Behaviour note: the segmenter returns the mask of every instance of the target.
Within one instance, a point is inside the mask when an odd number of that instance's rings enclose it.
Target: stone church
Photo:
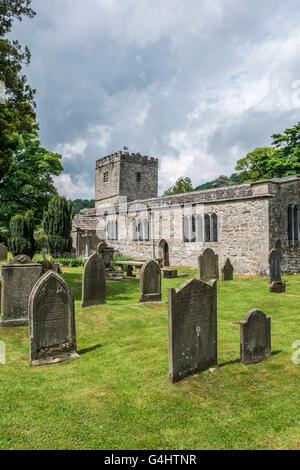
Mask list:
[[[95,208],[83,210],[73,220],[72,236],[74,249],[77,255],[87,255],[95,250],[100,240],[104,240],[121,254],[137,260],[145,260],[151,258],[161,258],[164,266],[174,266],[179,265],[196,266],[198,256],[204,248],[210,247],[219,255],[220,265],[229,257],[236,273],[245,273],[267,275],[269,268],[268,259],[269,251],[275,247],[281,252],[281,266],[283,272],[300,272],[299,212],[300,202],[300,175],[168,196],[158,198],[158,159],[121,151],[97,160],[95,171]]]

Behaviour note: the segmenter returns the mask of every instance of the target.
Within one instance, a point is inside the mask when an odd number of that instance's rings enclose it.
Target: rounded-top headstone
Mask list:
[[[270,321],[270,317],[266,316],[262,310],[258,309],[252,309],[245,317],[244,321],[240,322],[240,345],[241,361],[247,363],[256,363],[261,361],[271,355],[271,342]]]
[[[142,267],[140,275],[140,302],[146,302],[161,301],[161,270],[159,264],[153,259],[145,262]]]

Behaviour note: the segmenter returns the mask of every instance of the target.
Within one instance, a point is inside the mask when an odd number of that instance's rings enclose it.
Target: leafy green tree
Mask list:
[[[61,155],[50,152],[42,147],[39,140],[33,135],[25,134],[22,138],[22,148],[14,154],[10,173],[0,181],[0,234],[4,240],[7,237],[10,218],[16,214],[22,214],[31,209],[34,213],[35,225],[42,224],[43,215],[44,211],[47,207],[50,200],[57,192],[52,179],[52,175],[59,175],[63,168],[60,163]]]
[[[50,201],[48,206],[48,210],[45,214],[43,222],[43,228],[48,238],[48,249],[51,255],[60,256],[71,252],[72,240],[70,236],[72,222],[71,218],[72,210],[72,202],[56,194]]]
[[[273,167],[276,160],[276,149],[273,147],[260,147],[250,152],[243,158],[237,161],[235,169],[238,171],[244,171],[244,181],[257,181],[260,179],[265,179],[274,177]]]
[[[36,245],[34,237],[34,217],[32,211],[28,211],[25,215],[18,214],[11,218],[10,225],[11,238],[9,240],[9,247],[14,257],[18,255],[23,254],[27,255],[32,258],[34,256]]]
[[[72,207],[73,207],[72,211],[72,215],[73,217],[79,213],[82,209],[85,209],[94,208],[95,204],[95,200],[94,199],[90,200],[84,199],[77,199],[72,201]]]
[[[21,144],[20,134],[24,132],[37,132],[38,128],[36,120],[34,97],[35,91],[27,83],[26,75],[22,75],[22,66],[30,63],[30,53],[27,47],[23,49],[17,40],[11,40],[5,37],[11,30],[14,19],[21,21],[24,16],[31,18],[36,14],[30,7],[31,0],[0,0],[0,81],[4,83],[6,91],[6,100],[0,104],[0,181],[10,171],[12,163],[13,155]]]
[[[163,196],[165,196],[182,193],[189,192],[193,191],[194,189],[193,188],[191,179],[188,177],[181,177],[179,178],[178,178],[173,187],[171,187],[168,189],[164,191]]]

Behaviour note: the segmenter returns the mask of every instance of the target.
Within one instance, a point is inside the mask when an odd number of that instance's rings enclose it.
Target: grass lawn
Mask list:
[[[300,365],[294,365],[291,360],[293,342],[300,339],[300,275],[287,276],[287,294],[269,294],[267,278],[239,276],[233,282],[218,282],[218,366],[214,372],[204,371],[172,386],[168,378],[168,345],[167,286],[177,287],[189,278],[167,279],[162,280],[163,303],[138,305],[139,280],[133,279],[107,282],[107,304],[80,309],[82,268],[64,268],[66,280],[73,289],[75,301],[77,340],[80,359],[53,365],[34,367],[28,365],[28,327],[0,328],[0,339],[6,343],[7,363],[0,366],[0,449],[177,449],[300,449]],[[264,362],[254,365],[244,365],[239,360],[239,322],[255,306],[271,316],[272,356]],[[196,269],[179,268],[191,277],[197,277]]]

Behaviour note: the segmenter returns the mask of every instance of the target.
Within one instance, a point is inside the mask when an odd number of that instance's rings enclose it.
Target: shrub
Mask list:
[[[65,199],[67,198],[56,195],[51,200],[48,206],[48,210],[45,214],[43,222],[43,228],[48,238],[48,249],[51,255],[61,255],[64,253],[70,253],[72,245],[72,240],[70,236],[71,230],[71,224],[72,202]]]
[[[22,254],[28,255],[31,259],[34,255],[36,248],[36,243],[34,237],[34,216],[32,211],[28,211],[25,215],[18,214],[11,218],[10,223],[10,227],[11,237],[9,240],[9,247],[14,257],[15,256]]]

